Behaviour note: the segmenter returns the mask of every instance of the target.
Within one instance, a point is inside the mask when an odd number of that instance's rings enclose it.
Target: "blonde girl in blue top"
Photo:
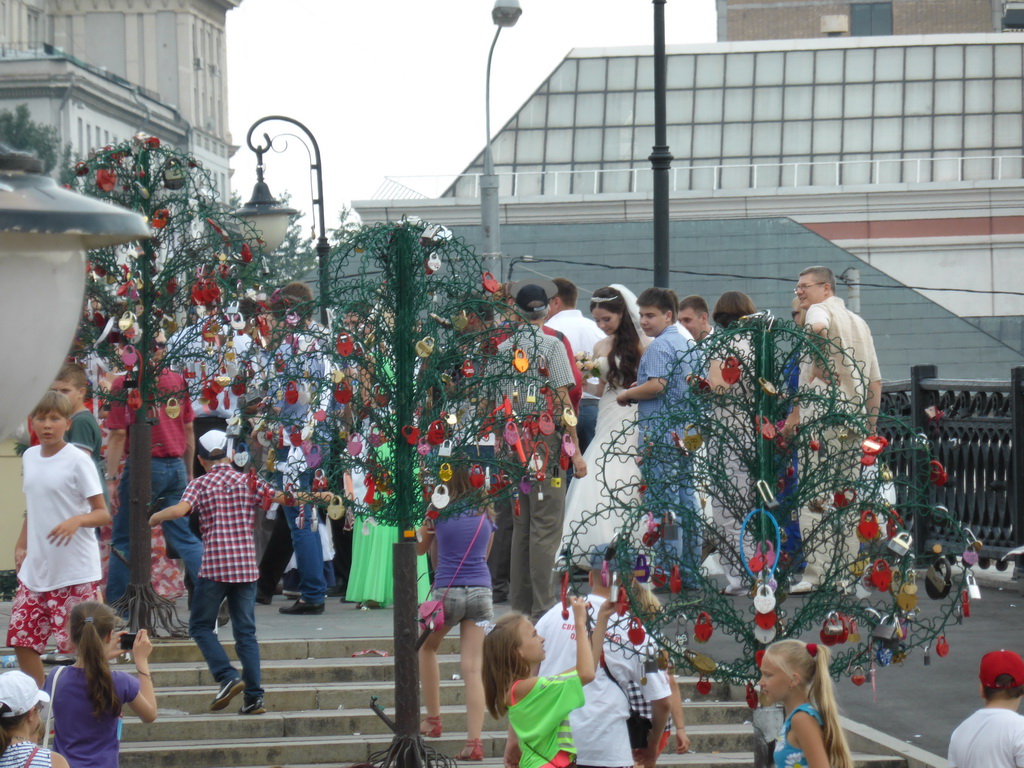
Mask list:
[[[784,640],[770,645],[762,660],[760,685],[770,702],[783,704],[785,720],[777,740],[774,757],[776,768],[853,768],[853,760],[839,721],[833,685],[829,670],[830,654],[828,648],[795,640]]]

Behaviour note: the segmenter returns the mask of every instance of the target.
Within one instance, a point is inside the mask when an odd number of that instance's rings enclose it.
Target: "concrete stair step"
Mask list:
[[[266,661],[292,659],[321,658],[347,659],[358,653],[369,650],[377,650],[387,653],[389,659],[394,653],[394,638],[327,638],[319,640],[260,640],[261,659]],[[203,659],[198,647],[191,640],[157,639],[154,643],[151,663],[177,663],[193,661],[201,663]],[[230,624],[221,629],[221,642],[232,661],[237,659],[230,631]],[[459,650],[458,636],[449,636],[442,641],[440,652],[446,654],[457,654]]]
[[[261,660],[261,673],[264,686],[279,684],[306,684],[356,682],[382,682],[393,680],[393,665],[392,660],[366,657],[344,659],[332,658],[313,658],[270,660]],[[151,669],[159,700],[159,689],[166,687],[214,687],[214,682],[205,665],[200,662],[154,664]],[[452,675],[459,673],[458,657],[453,655],[441,655],[438,660],[442,679],[451,679]],[[125,665],[126,671],[132,671],[130,665]]]
[[[386,709],[394,707],[394,682],[390,679],[329,682],[324,681],[266,684],[266,707],[271,711],[333,710],[343,707],[348,709],[366,707],[371,697],[377,697],[379,704]],[[206,714],[217,688],[204,668],[197,667],[188,673],[189,679],[199,676],[200,684],[173,685],[164,683],[184,676],[180,669],[167,669],[168,675],[158,670],[165,669],[154,664],[153,673],[157,688],[158,704],[161,710],[198,715]],[[680,678],[679,683],[684,699],[690,699],[685,705],[688,717],[699,717],[703,706],[724,706],[733,707],[747,714],[737,718],[741,720],[750,715],[745,703],[728,701],[728,690],[726,686],[706,697],[697,695],[695,690],[696,678]],[[444,705],[464,705],[465,688],[461,680],[455,680],[450,677],[441,681],[441,700]]]
[[[193,768],[197,765],[244,766],[285,765],[294,768],[299,765],[344,766],[368,760],[371,754],[386,748],[391,742],[391,735],[337,734],[324,735],[322,731],[319,735],[264,738],[246,738],[232,733],[232,739],[194,739],[121,744],[120,768],[145,768],[158,764],[163,768]],[[753,761],[752,752],[746,749],[753,734],[750,725],[726,727],[695,726],[687,729],[691,738],[692,752],[686,755],[664,754],[658,765],[675,765],[693,768],[700,766],[732,766],[749,768]],[[482,738],[486,759],[479,765],[500,768],[505,739],[504,731],[483,733]],[[453,756],[465,745],[465,733],[451,733],[441,738],[426,740],[427,745],[442,754]],[[856,763],[864,768],[905,768],[907,762],[897,757],[857,754]]]
[[[241,695],[228,707],[219,712],[185,716],[170,714],[163,708],[156,722],[145,724],[133,718],[125,718],[122,736],[122,742],[165,741],[187,732],[191,738],[213,739],[227,730],[235,737],[268,738],[278,736],[318,735],[327,732],[346,734],[385,734],[391,731],[370,708],[313,708],[303,711],[270,707],[275,697],[267,695],[268,713],[261,716],[244,716],[236,714],[242,700]],[[692,705],[684,708],[688,727],[743,724],[750,711],[745,704],[719,702],[705,705]],[[460,705],[442,705],[441,714],[445,732],[463,732],[466,725],[466,709]],[[506,719],[496,719],[485,713],[484,730],[499,731],[506,727]],[[394,717],[394,708],[385,707],[385,712]]]

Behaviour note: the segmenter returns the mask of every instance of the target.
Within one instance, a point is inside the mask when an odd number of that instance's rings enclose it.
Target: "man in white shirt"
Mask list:
[[[612,614],[607,629],[602,664],[594,680],[584,688],[585,705],[569,714],[576,749],[578,768],[631,768],[635,761],[649,768],[655,765],[659,752],[659,743],[670,715],[671,691],[666,673],[660,670],[655,662],[658,647],[648,635],[640,645],[635,645],[626,637],[631,617]],[[537,621],[537,633],[544,638],[546,656],[539,669],[540,676],[557,674],[576,666],[575,627],[571,620],[563,621],[559,602]],[[593,550],[587,563],[591,593],[588,597],[594,617],[604,601],[611,599],[616,582],[614,552],[606,558],[608,547],[603,545]],[[631,750],[626,721],[630,715],[630,704],[625,691],[632,687],[651,705],[652,726],[645,749]],[[614,681],[608,674],[610,668]]]
[[[835,295],[836,282],[833,271],[821,265],[805,269],[800,273],[795,291],[800,309],[805,311],[805,328],[833,343],[836,347],[830,357],[831,375],[812,362],[801,364],[800,386],[822,389],[836,387],[839,391],[835,407],[865,419],[868,434],[874,434],[881,401],[881,374],[870,329],[861,317],[847,309],[842,299]],[[791,594],[804,594],[816,588],[831,561],[851,562],[859,546],[852,524],[840,545],[805,552],[807,563],[804,580],[792,588]],[[808,541],[808,534],[818,527],[822,516],[820,511],[805,506],[800,512],[800,524],[804,541]],[[783,433],[792,434],[801,421],[812,421],[817,416],[804,412],[802,420],[801,407],[795,406],[787,418]],[[836,430],[829,430],[820,436],[821,443],[840,440]],[[856,477],[861,468],[859,461],[849,468],[850,478]]]
[[[583,316],[582,312],[576,308],[578,297],[578,290],[576,285],[566,278],[556,278],[552,281],[556,285],[558,293],[549,300],[549,308],[545,326],[558,331],[566,336],[575,352],[592,353],[596,343],[606,336],[592,319]],[[596,425],[599,398],[588,392],[587,384],[597,385],[598,379],[592,378],[585,381],[579,409],[577,430],[581,451],[585,451],[593,437]]]
[[[1024,696],[1024,661],[1016,652],[1000,650],[988,653],[982,658],[980,669],[980,692],[986,706],[978,710],[957,727],[952,734],[948,754],[949,768],[1024,768],[1024,718],[1017,711]]]
[[[694,294],[687,296],[680,300],[677,317],[678,323],[685,328],[694,341],[698,343],[713,332],[713,328],[709,321],[709,310],[707,302],[702,296]]]

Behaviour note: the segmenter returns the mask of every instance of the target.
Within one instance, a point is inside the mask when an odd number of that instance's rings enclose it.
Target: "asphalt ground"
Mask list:
[[[836,691],[843,715],[899,740],[944,757],[952,729],[981,705],[977,678],[980,659],[989,650],[1005,648],[1024,653],[1024,598],[1021,594],[1021,582],[1012,579],[1012,569],[1001,573],[991,569],[977,571],[982,598],[971,602],[971,616],[960,625],[948,626],[949,655],[942,659],[932,650],[930,666],[924,665],[922,655],[916,652],[903,664],[878,669],[874,680],[857,687],[848,679],[841,680]],[[264,640],[289,639],[367,638],[366,649],[373,649],[373,639],[393,636],[393,611],[389,608],[367,609],[329,597],[324,614],[313,616],[280,615],[278,608],[292,601],[277,595],[270,606],[255,606],[259,639]],[[6,623],[12,603],[0,603],[0,622]],[[509,610],[507,603],[495,606],[496,617]],[[179,602],[179,615],[187,619],[184,600]],[[225,639],[230,638],[230,626],[224,628]]]

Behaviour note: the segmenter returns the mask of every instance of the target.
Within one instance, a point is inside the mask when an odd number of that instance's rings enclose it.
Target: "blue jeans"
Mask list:
[[[321,604],[325,602],[327,586],[324,574],[324,565],[323,550],[319,533],[311,528],[311,515],[319,515],[317,508],[307,505],[300,507],[283,506],[282,509],[290,531],[299,577],[299,589],[302,602],[313,604]],[[305,510],[302,528],[298,527],[298,515]]]
[[[656,505],[674,514],[676,525],[676,534],[671,537],[665,535],[664,516],[662,516],[663,534],[656,545],[655,565],[660,566],[669,571],[673,564],[678,564],[684,587],[696,587],[699,583],[699,572],[702,548],[702,525],[699,499],[689,480],[689,465],[680,463],[668,465],[649,458],[643,465],[649,486],[656,491],[651,500]]]
[[[198,646],[216,682],[220,685],[239,676],[227,656],[215,632],[220,604],[226,599],[237,656],[242,666],[242,678],[245,683],[245,694],[247,701],[264,695],[261,685],[260,653],[255,628],[254,610],[256,593],[256,582],[230,583],[214,581],[199,577],[195,582],[189,624],[189,634]]]
[[[151,503],[161,498],[160,507],[153,512],[179,502],[188,482],[183,458],[151,458]],[[202,542],[192,533],[186,517],[162,523],[162,531],[167,542],[176,550],[193,582],[197,580],[203,552]],[[130,531],[129,508],[130,464],[126,464],[118,486],[119,509],[113,520],[111,545],[130,560]],[[125,594],[129,578],[129,568],[114,554],[110,554],[106,595],[106,603],[113,603]]]

